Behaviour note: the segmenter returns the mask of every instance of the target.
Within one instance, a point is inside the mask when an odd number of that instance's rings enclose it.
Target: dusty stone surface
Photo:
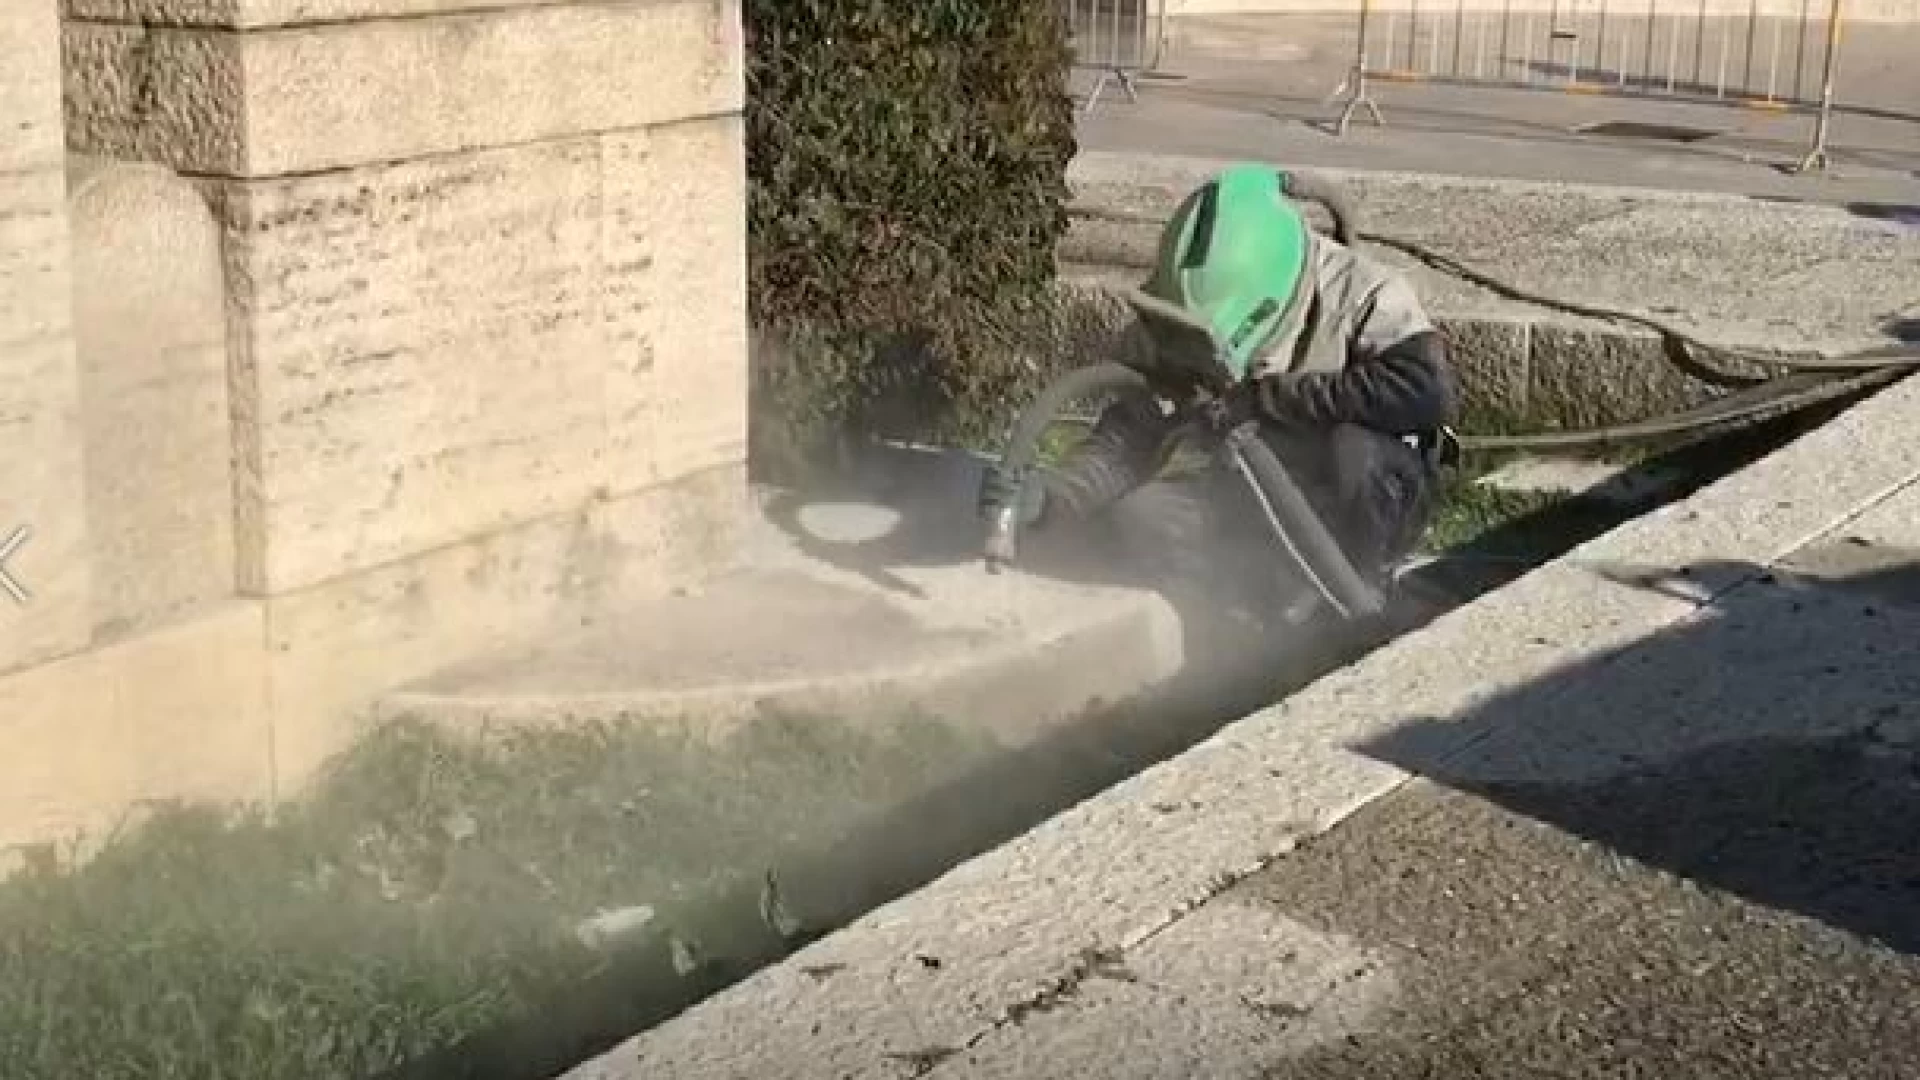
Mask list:
[[[1087,712],[1158,687],[1180,673],[1187,658],[1181,616],[1159,595],[1114,579],[1066,579],[1021,571],[988,576],[980,560],[973,506],[980,463],[968,453],[903,452],[897,460],[869,461],[867,480],[835,501],[818,502],[774,489],[758,492],[759,509],[740,541],[737,567],[699,584],[639,598],[594,617],[589,627],[433,674],[385,697],[380,707],[475,733],[618,717],[719,740],[768,713],[832,716],[840,722],[887,727],[924,715],[983,733],[999,746],[1018,747]]]
[[[279,593],[579,505],[595,492],[622,493],[744,457],[744,227],[737,208],[742,176],[736,117],[661,128],[301,178],[234,184],[220,200],[231,236],[235,315],[251,329],[235,378],[241,449],[241,582],[247,588]],[[685,188],[694,174],[711,177],[697,198]]]
[[[670,0],[664,2],[517,6],[433,18],[367,19],[275,30],[148,29],[138,24],[71,22],[66,25],[68,143],[80,152],[160,162],[187,172],[238,177],[263,177],[377,163],[739,112],[745,88],[736,0]]]
[[[293,789],[358,731],[378,693],[458,661],[581,627],[668,583],[698,577],[733,555],[745,509],[745,245],[739,13],[735,0],[462,6],[458,4],[73,3],[65,30],[69,140],[60,127],[62,29],[55,3],[34,1],[0,13],[0,41],[19,62],[0,71],[0,119],[21,134],[0,147],[0,424],[10,433],[0,471],[0,544],[20,522],[35,532],[9,566],[35,591],[30,620],[0,601],[0,666],[28,772],[13,791],[27,829],[53,829],[150,793],[240,798]],[[62,754],[34,750],[58,728],[61,689],[84,677],[112,701],[73,719],[89,732],[127,723],[139,700],[192,702],[210,746],[247,745],[273,724],[258,772],[184,761],[203,748],[159,719],[166,741],[102,755],[98,778],[58,790]],[[199,194],[152,166],[79,174],[86,370],[75,373],[64,173],[67,143],[195,172]],[[263,599],[248,630],[220,620],[235,589]],[[101,524],[99,603],[90,595],[89,515]],[[213,677],[229,669],[261,703]],[[30,665],[110,642],[53,667]]]
[[[676,583],[698,581],[738,551],[745,480],[738,467],[724,467],[645,491],[480,536],[366,572],[268,598],[267,642],[276,727],[276,771],[285,789],[295,790],[326,758],[349,745],[370,718],[379,695],[452,664],[519,648],[602,621]]]
[[[77,375],[71,333],[71,277],[59,117],[59,49],[56,5],[49,0],[9,4],[0,15],[0,53],[9,57],[0,73],[0,146],[0,430],[6,453],[0,456],[0,546],[23,525],[34,534],[5,564],[33,592],[32,607],[20,608],[11,596],[0,596],[0,672],[65,654],[85,645],[90,629],[89,544],[81,489],[83,470]]]
[[[1713,602],[1764,577],[1763,566],[1912,495],[1920,466],[1905,434],[1920,386],[1904,383],[1743,472],[1575,550],[1571,557],[1433,621],[1281,703],[1238,722],[1189,752],[1110,790],[714,998],[573,1074],[598,1080],[649,1074],[898,1076],[902,1055],[945,1047],[947,1054],[1023,1037],[1018,1020],[1089,974],[1088,957],[1131,953],[1182,923],[1181,915],[1410,779],[1443,763],[1498,760],[1504,775],[1591,779],[1655,736],[1673,754],[1754,731],[1833,731],[1816,720],[1842,713],[1863,724],[1879,705],[1912,698],[1912,627],[1861,625],[1843,600],[1830,600],[1787,639],[1720,637],[1727,658],[1663,650],[1671,637],[1723,633]],[[1774,677],[1805,681],[1816,638],[1869,666],[1845,700],[1772,684]],[[1808,599],[1754,592],[1740,626],[1765,628]],[[1655,716],[1619,734],[1618,694],[1638,700]],[[1693,724],[1658,725],[1669,689]],[[1710,695],[1733,692],[1736,681],[1745,709],[1722,710]],[[1577,734],[1542,719],[1565,716],[1591,719]],[[1185,1027],[1213,1025],[1219,1013],[1201,1008]],[[1372,884],[1356,877],[1341,882],[1348,891]],[[916,957],[939,957],[934,971]]]
[[[199,191],[164,168],[81,160],[71,174],[76,328],[86,460],[85,498],[93,547],[93,620],[96,639],[117,638],[191,615],[233,597],[235,585],[232,437],[228,405],[225,283],[219,230]]]
[[[690,595],[666,595],[626,611],[610,626],[544,643],[536,649],[468,664],[386,696],[380,708],[477,735],[598,720],[638,722],[716,742],[770,713],[829,717],[881,730],[924,717],[985,733],[999,746],[1019,746],[1101,703],[1124,699],[1170,678],[1181,668],[1177,626],[1151,594],[1026,586],[1017,632],[983,625],[999,612],[980,604],[981,623],[969,628],[925,625],[918,605],[889,603],[870,590],[825,583],[795,572],[762,571],[719,577]],[[968,566],[950,571],[957,576],[983,573]],[[1046,606],[1032,593],[1052,594]]]
[[[0,144],[0,173],[42,168],[57,161],[64,148],[57,103],[60,83],[60,57],[58,47],[58,6],[56,0],[25,0],[8,6],[0,16],[0,42],[12,59],[0,73],[0,113],[8,119],[8,138]]]
[[[126,813],[145,799],[267,799],[272,793],[273,742],[268,718],[264,615],[259,603],[239,602],[186,622],[0,678],[0,726],[8,751],[0,757],[0,850],[15,844],[66,842],[96,843]]]

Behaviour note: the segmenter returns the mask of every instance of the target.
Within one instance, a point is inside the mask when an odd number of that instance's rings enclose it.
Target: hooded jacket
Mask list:
[[[1442,337],[1403,275],[1327,237],[1320,237],[1310,305],[1294,338],[1277,342],[1258,358],[1248,378],[1263,420],[1294,431],[1354,425],[1392,436],[1426,436],[1449,424],[1456,408],[1457,392]],[[1049,503],[1062,502],[1069,515],[1086,515],[1120,498],[1151,478],[1167,429],[1167,419],[1145,400],[1126,400],[1106,408],[1093,431],[1045,481]]]

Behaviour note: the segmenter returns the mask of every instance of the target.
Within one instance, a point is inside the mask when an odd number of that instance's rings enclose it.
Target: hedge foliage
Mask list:
[[[1066,227],[1066,169],[1076,150],[1067,84],[1070,56],[1063,17],[1051,0],[746,0],[751,311],[757,329],[785,346],[756,356],[757,429],[841,429],[872,426],[872,403],[903,392],[925,403],[963,398],[1001,377],[1008,362],[1000,328],[1041,302],[1053,275],[1055,248]]]

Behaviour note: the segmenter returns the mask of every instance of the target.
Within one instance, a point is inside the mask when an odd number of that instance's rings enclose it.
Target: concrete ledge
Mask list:
[[[297,791],[329,756],[347,747],[368,723],[380,694],[449,665],[576,631],[675,584],[707,577],[738,552],[745,486],[741,468],[713,470],[618,500],[593,502],[574,511],[312,588],[270,598],[233,601],[208,613],[0,677],[0,847],[74,840],[84,854],[119,817],[149,800],[188,800],[224,804],[271,800]]]
[[[872,473],[865,492],[834,503],[771,490],[758,493],[759,511],[744,531],[737,566],[694,587],[641,596],[607,609],[580,632],[559,634],[512,653],[486,655],[412,683],[383,698],[381,713],[419,717],[471,735],[606,720],[638,721],[717,745],[764,715],[808,715],[851,726],[885,728],[922,718],[981,735],[1000,749],[1018,750],[1099,709],[1159,688],[1181,673],[1186,659],[1183,623],[1172,605],[1153,592],[1094,576],[1079,581],[1026,573],[987,576],[978,557],[972,508],[980,461],[968,454],[901,450],[865,459]]]
[[[444,668],[594,625],[673,584],[698,580],[722,567],[737,551],[745,507],[743,466],[717,469],[616,500],[603,501],[312,587],[268,598],[266,631],[276,732],[276,771],[284,791],[298,787],[329,757],[350,745],[376,716],[373,706],[382,694]]]
[[[1896,386],[1780,452],[1686,500],[1589,542],[1559,561],[1415,631],[1283,702],[1230,726],[1199,747],[1116,787],[938,880],[570,1074],[572,1080],[632,1080],[653,1074],[708,1078],[777,1075],[893,1078],[903,1058],[932,1053],[934,1064],[1008,1025],[1118,952],[1152,937],[1223,888],[1410,779],[1411,774],[1366,751],[1388,735],[1414,733],[1424,760],[1452,759],[1489,735],[1483,724],[1454,723],[1476,706],[1580,663],[1631,655],[1632,645],[1695,617],[1703,605],[1809,541],[1871,515],[1889,496],[1920,481],[1920,457],[1907,434],[1920,407],[1920,381]],[[1535,725],[1551,708],[1510,721]]]
[[[382,699],[380,713],[426,720],[463,734],[484,737],[513,730],[605,722],[635,722],[717,745],[765,715],[813,716],[866,729],[886,729],[921,718],[984,734],[995,746],[1015,748],[1103,704],[1128,697],[1177,674],[1182,660],[1176,619],[1149,593],[1055,587],[1035,580],[1018,593],[1001,588],[1007,606],[969,603],[983,618],[970,628],[930,626],[920,610],[930,602],[893,603],[866,589],[822,582],[805,573],[757,571],[717,579],[690,593],[664,595],[621,612],[616,626],[546,642],[529,653],[489,658],[431,678]],[[1023,611],[1018,632],[996,632],[990,620]],[[970,565],[951,572],[955,577],[981,573]]]
[[[79,152],[160,162],[186,172],[234,177],[276,176],[620,130],[741,110],[744,91],[742,48],[735,0],[647,0],[505,8],[424,18],[378,19],[263,30],[156,29],[137,24],[70,22],[66,25],[67,144]]]
[[[272,737],[267,711],[263,608],[244,602],[161,631],[0,678],[0,828],[0,847],[59,842],[78,843],[83,854],[124,814],[151,799],[264,800],[272,796]]]

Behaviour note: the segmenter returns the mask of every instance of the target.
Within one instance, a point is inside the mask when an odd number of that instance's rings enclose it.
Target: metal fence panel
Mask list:
[[[1743,8],[1728,0],[1548,0],[1546,7],[1507,0],[1361,0],[1354,65],[1336,95],[1347,94],[1338,125],[1342,132],[1362,108],[1377,125],[1382,118],[1369,93],[1369,80],[1491,85],[1587,93],[1637,95],[1682,101],[1731,103],[1772,110],[1805,110],[1819,115],[1813,144],[1803,168],[1824,164],[1837,46],[1842,27],[1841,0],[1745,0]]]
[[[1069,28],[1076,67],[1097,73],[1096,83],[1089,93],[1085,108],[1095,108],[1108,86],[1117,84],[1130,100],[1137,100],[1136,75],[1155,70],[1161,62],[1166,40],[1166,0],[1060,0]]]

